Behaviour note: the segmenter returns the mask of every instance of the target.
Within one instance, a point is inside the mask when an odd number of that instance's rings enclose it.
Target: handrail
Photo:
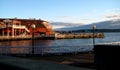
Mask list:
[[[43,54],[41,55],[45,54],[49,54],[54,53],[54,54],[57,53],[61,54],[59,53],[75,53],[82,52],[91,51],[92,50],[92,46],[93,45],[85,45],[83,46],[63,46],[65,47],[59,46],[50,47],[42,46],[27,46],[29,47],[22,46],[12,47],[8,46],[4,46],[0,47],[0,54]],[[31,53],[32,50],[36,51],[34,52],[36,53]],[[87,46],[91,46],[91,47],[87,48],[85,47]]]
[[[1,46],[0,49],[0,54],[43,54],[41,55],[48,54],[54,54],[59,53],[57,54],[66,53],[75,53],[84,52],[88,52],[93,51],[93,44],[83,44],[79,46],[48,46],[50,47],[46,46],[10,46],[12,47],[8,46]],[[120,45],[120,42],[111,42],[109,43],[103,43],[104,46],[104,44],[113,45]],[[34,53],[32,53],[32,50],[34,50]],[[102,44],[101,42],[100,44]],[[99,45],[98,43],[97,45]]]

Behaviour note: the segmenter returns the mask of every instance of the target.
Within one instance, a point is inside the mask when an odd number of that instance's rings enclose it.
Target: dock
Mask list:
[[[76,34],[59,34],[55,35],[55,39],[76,39],[83,38],[81,39],[86,38],[93,38],[93,33],[80,33]],[[95,33],[94,37],[97,38],[104,38],[104,34],[102,33]]]
[[[53,35],[36,35],[35,34],[34,39],[78,39],[83,38],[81,39],[88,38],[93,38],[93,34],[91,33],[80,33],[78,34],[59,34],[55,35],[57,34]],[[6,41],[19,40],[28,40],[32,39],[32,35],[23,35],[19,36],[0,36],[0,41]],[[94,37],[97,38],[104,38],[104,34],[102,33],[96,33]]]
[[[28,40],[32,39],[32,35],[25,35],[21,36],[0,36],[0,41],[7,41],[20,40]],[[38,35],[34,37],[34,39],[38,39],[43,38],[39,35]]]

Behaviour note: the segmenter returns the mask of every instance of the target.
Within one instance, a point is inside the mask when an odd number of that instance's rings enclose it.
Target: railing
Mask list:
[[[25,29],[27,32],[31,32],[25,27],[27,26],[21,25],[9,25],[9,27],[17,28],[21,29]]]
[[[10,25],[6,26],[6,24],[4,27],[0,27],[1,28],[5,28],[9,27],[21,29],[25,29],[27,32],[31,32],[25,27],[27,26],[22,25],[18,25],[12,24],[14,25]]]
[[[31,35],[26,35],[22,36],[23,35],[19,36],[0,36],[1,41],[3,39],[14,39],[27,38],[31,38],[33,36]]]
[[[108,43],[100,43],[97,45],[101,44],[106,45],[104,44],[115,45],[120,45],[120,42],[110,42]]]
[[[79,46],[63,46],[65,47],[61,46],[50,47],[44,46],[33,46],[35,47],[31,46],[25,47],[26,46],[22,46],[18,47],[20,46],[16,47],[9,47],[11,46],[0,47],[0,54],[6,54],[4,55],[15,54],[38,54],[42,55],[51,54],[57,54],[70,53],[74,53],[75,54],[81,52],[87,52],[92,51],[93,47],[93,45],[83,45]],[[34,53],[31,52],[34,50]]]
[[[75,46],[56,46],[52,47],[48,46],[50,47],[46,46],[20,46],[14,47],[6,46],[0,47],[0,54],[6,54],[4,55],[15,54],[31,54],[33,55],[36,54],[34,55],[38,54],[42,55],[51,54],[65,54],[63,53],[67,54],[65,53],[71,53],[75,54],[81,52],[89,52],[93,51],[93,44],[86,44],[88,45],[83,44],[85,45]],[[99,43],[104,45],[106,44],[109,45],[120,45],[120,42],[112,42],[108,43]],[[34,51],[34,53],[31,52]]]

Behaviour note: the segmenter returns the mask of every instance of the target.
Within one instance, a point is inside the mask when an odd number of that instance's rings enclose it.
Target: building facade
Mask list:
[[[43,20],[29,19],[16,19],[18,18],[10,19],[6,19],[0,18],[0,36],[16,36],[25,35],[29,35],[33,33],[33,30],[34,32],[34,34],[45,35],[53,35],[54,33],[54,31],[48,22]],[[33,29],[31,26],[33,24],[35,25],[34,31]]]

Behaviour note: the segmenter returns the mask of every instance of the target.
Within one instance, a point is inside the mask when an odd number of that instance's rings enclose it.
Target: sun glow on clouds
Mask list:
[[[57,26],[53,25],[53,27],[52,25],[53,29],[63,28],[67,26]]]

